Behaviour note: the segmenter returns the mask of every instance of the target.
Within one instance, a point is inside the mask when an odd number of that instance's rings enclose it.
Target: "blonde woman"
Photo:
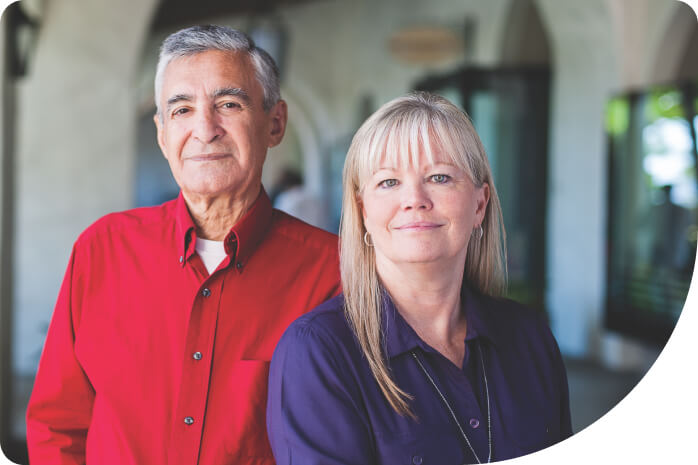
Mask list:
[[[388,102],[366,121],[355,135],[346,159],[343,178],[344,195],[340,239],[341,273],[344,292],[291,324],[277,347],[271,365],[267,421],[268,434],[278,464],[447,464],[480,463],[506,459],[537,451],[571,435],[566,374],[556,343],[544,320],[528,309],[501,296],[505,286],[504,233],[499,202],[484,149],[469,119],[451,103],[436,95],[417,93]]]

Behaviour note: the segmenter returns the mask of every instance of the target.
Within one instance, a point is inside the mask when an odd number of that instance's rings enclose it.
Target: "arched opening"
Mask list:
[[[666,31],[657,51],[652,70],[652,82],[657,83],[675,82],[698,78],[698,24],[695,13],[689,6],[682,2],[676,2],[675,11],[671,19],[667,24]]]
[[[512,2],[504,30],[506,31],[501,44],[501,64],[506,65],[547,65],[552,62],[548,36],[536,6],[532,0],[517,0]]]

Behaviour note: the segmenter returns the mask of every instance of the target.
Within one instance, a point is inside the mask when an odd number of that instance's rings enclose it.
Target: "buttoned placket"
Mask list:
[[[445,375],[441,382],[441,389],[448,388],[445,394],[473,447],[477,444],[487,444],[487,413],[481,407],[474,392],[475,384],[468,379],[464,370],[457,367],[440,354],[431,354],[430,358],[435,363],[439,365],[441,370]],[[471,361],[470,356],[474,347],[474,343],[466,344],[467,350],[464,366]],[[488,453],[486,448],[482,449],[478,447],[476,451],[482,460],[486,461]],[[449,417],[449,422],[455,429],[455,424]],[[477,369],[479,376],[483,375]],[[461,393],[456,396],[452,393]],[[453,430],[455,435],[457,430]]]
[[[217,272],[204,279],[192,300],[192,307],[187,330],[177,406],[173,415],[173,425],[170,438],[169,457],[168,464],[197,464],[201,446],[210,379],[211,375],[217,323],[220,311],[221,295],[226,272]],[[198,280],[202,278],[201,270],[196,271],[188,258],[182,271],[194,274]],[[230,262],[230,258],[225,258],[226,265]]]

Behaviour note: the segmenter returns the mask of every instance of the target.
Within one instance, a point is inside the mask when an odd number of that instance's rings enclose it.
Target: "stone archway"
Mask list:
[[[147,29],[157,0],[126,0],[122,2],[103,0],[48,0],[42,4],[39,34],[27,75],[16,83],[16,128],[14,157],[14,242],[10,244],[13,304],[2,311],[11,312],[13,324],[11,341],[3,341],[10,346],[11,366],[10,404],[18,406],[15,412],[4,412],[13,435],[23,430],[24,410],[47,327],[73,242],[81,230],[105,213],[130,207],[135,128],[133,113],[136,98],[133,83]]]
[[[518,0],[513,2],[512,1],[504,29],[504,36],[502,40],[501,55],[501,65],[534,65],[548,64],[552,61],[548,35],[537,7],[532,0]]]
[[[671,82],[690,79],[698,77],[698,25],[695,12],[689,6],[682,2],[676,2],[675,10],[665,27],[663,36],[655,53],[655,59],[650,61],[651,68],[650,73],[652,82],[658,83]]]

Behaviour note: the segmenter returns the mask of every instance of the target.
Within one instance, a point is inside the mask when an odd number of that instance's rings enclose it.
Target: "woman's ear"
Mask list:
[[[477,189],[477,206],[476,215],[478,219],[478,224],[481,224],[483,222],[486,211],[487,206],[490,198],[490,191],[488,183],[484,183],[481,187]]]

